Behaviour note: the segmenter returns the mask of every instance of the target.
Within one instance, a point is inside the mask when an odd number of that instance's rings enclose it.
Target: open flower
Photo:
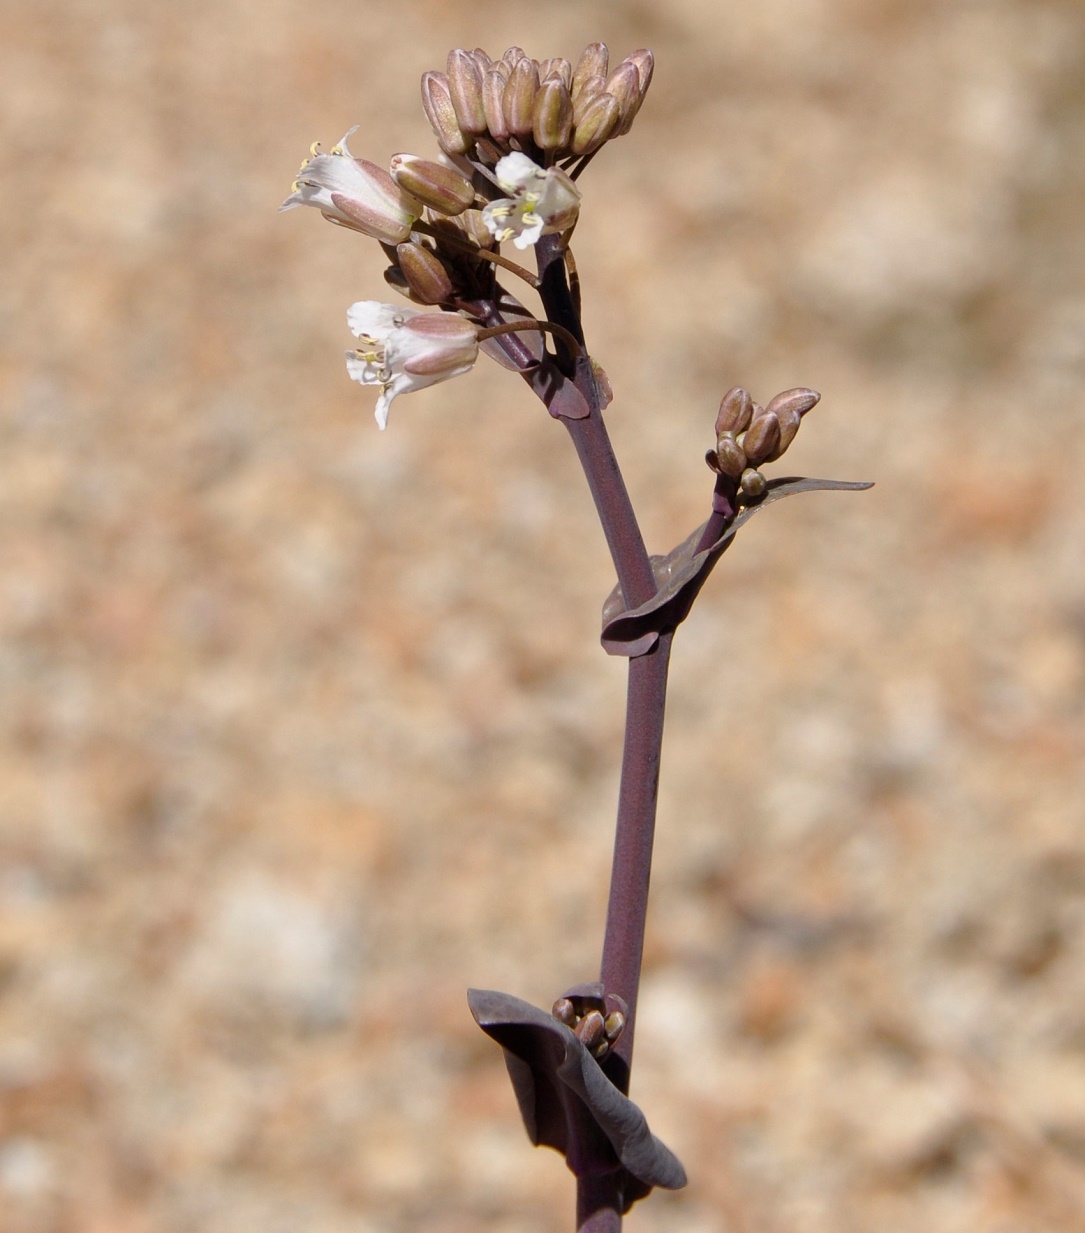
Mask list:
[[[465,373],[473,366],[478,356],[477,326],[457,313],[443,312],[432,313],[370,301],[354,303],[348,310],[348,325],[361,342],[360,348],[346,353],[347,370],[351,378],[361,384],[378,386],[382,390],[374,412],[379,428],[386,428],[390,405],[397,396]]]
[[[525,249],[534,245],[541,235],[565,231],[575,220],[579,210],[580,194],[573,180],[558,167],[542,168],[521,152],[514,152],[503,157],[496,163],[495,174],[499,186],[510,195],[487,204],[482,212],[485,225],[498,242],[511,240],[516,248]]]
[[[311,156],[302,166],[292,192],[280,206],[281,212],[302,205],[314,205],[326,216],[355,228],[383,242],[399,243],[407,238],[414,223],[423,213],[423,205],[401,188],[383,168],[350,154],[346,143],[356,128],[352,128],[328,154],[320,153],[318,143],[312,147]]]

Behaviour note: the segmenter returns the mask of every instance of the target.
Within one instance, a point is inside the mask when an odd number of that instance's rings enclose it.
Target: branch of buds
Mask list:
[[[820,395],[806,388],[787,390],[760,406],[739,386],[724,394],[715,423],[716,444],[705,457],[715,476],[707,520],[669,554],[649,558],[602,416],[612,397],[609,382],[586,348],[580,310],[580,287],[570,243],[581,206],[580,176],[605,145],[629,132],[652,80],[653,53],[636,50],[611,71],[606,45],[593,42],[574,64],[560,57],[536,61],[514,46],[495,61],[481,49],[451,51],[445,71],[422,75],[422,104],[440,147],[434,159],[396,153],[386,170],[349,152],[351,131],[326,154],[314,143],[281,210],[313,205],[328,220],[378,241],[389,261],[385,281],[414,304],[438,311],[366,300],[349,307],[346,320],[359,345],[345,354],[350,378],[379,390],[374,416],[383,430],[395,397],[469,372],[482,352],[521,376],[570,435],[596,506],[618,581],[603,610],[603,649],[630,658],[626,724],[613,863],[599,982],[572,986],[547,1013],[502,992],[471,990],[468,1001],[476,1020],[501,1046],[530,1139],[561,1151],[577,1179],[577,1228],[584,1233],[614,1233],[629,1207],[656,1187],[678,1188],[687,1181],[680,1162],[650,1132],[643,1114],[628,1098],[654,829],[669,657],[673,635],[736,532],[758,509],[793,493],[820,488],[864,488],[870,485],[807,479],[767,479],[761,467],[782,457]],[[539,297],[541,312],[532,312],[498,280],[512,275]],[[505,243],[536,258],[534,273],[500,252]]]

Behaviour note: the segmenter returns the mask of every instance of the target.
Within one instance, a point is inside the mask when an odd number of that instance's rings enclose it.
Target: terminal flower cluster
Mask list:
[[[501,255],[502,243],[524,253],[553,235],[565,250],[581,209],[580,173],[607,142],[629,132],[652,79],[653,57],[648,50],[634,52],[611,71],[607,46],[593,42],[574,63],[560,57],[537,61],[515,46],[494,61],[483,49],[451,51],[444,72],[426,72],[421,81],[422,103],[440,147],[431,158],[403,152],[393,155],[387,169],[353,154],[348,144],[355,127],[327,152],[314,143],[281,210],[311,205],[330,221],[379,241],[390,261],[385,281],[416,304],[438,309],[431,318],[456,317],[457,325],[422,326],[415,311],[365,309],[367,329],[361,349],[348,353],[348,372],[353,379],[380,389],[375,418],[383,429],[392,400],[399,394],[468,372],[477,357],[479,343],[501,363],[527,373],[546,359],[534,339],[509,335],[529,330],[534,319],[498,279],[503,270],[536,286],[538,278]],[[419,338],[426,339],[425,358],[418,359]]]

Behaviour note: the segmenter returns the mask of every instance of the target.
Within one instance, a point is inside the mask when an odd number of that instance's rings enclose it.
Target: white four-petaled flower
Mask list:
[[[313,146],[310,158],[302,166],[292,192],[280,206],[281,211],[304,205],[313,205],[328,217],[356,228],[376,239],[388,243],[399,243],[407,239],[413,225],[423,213],[423,205],[398,186],[387,171],[371,162],[351,156],[347,144],[348,139],[356,129],[352,128],[328,154],[320,152],[317,143]]]
[[[474,365],[478,354],[477,326],[458,314],[449,312],[427,312],[370,301],[354,303],[348,310],[348,326],[362,343],[358,349],[346,353],[347,370],[352,379],[364,385],[380,386],[381,392],[374,412],[379,428],[386,428],[390,405],[397,396],[465,373]]]
[[[511,240],[516,248],[526,249],[534,245],[541,235],[564,231],[575,221],[579,208],[580,194],[573,180],[558,167],[544,169],[521,152],[513,152],[500,159],[495,166],[495,176],[500,187],[510,195],[487,204],[483,211],[484,222],[491,234],[500,242]]]

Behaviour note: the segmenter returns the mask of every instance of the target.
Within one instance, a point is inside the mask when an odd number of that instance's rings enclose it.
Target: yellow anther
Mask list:
[[[310,158],[314,158],[318,156],[320,152],[321,143],[318,141],[314,141],[310,147]]]
[[[301,184],[301,180],[296,180],[292,183],[291,190],[294,194],[300,191]]]
[[[329,152],[332,156],[344,156],[345,152],[340,144],[333,146]]]

